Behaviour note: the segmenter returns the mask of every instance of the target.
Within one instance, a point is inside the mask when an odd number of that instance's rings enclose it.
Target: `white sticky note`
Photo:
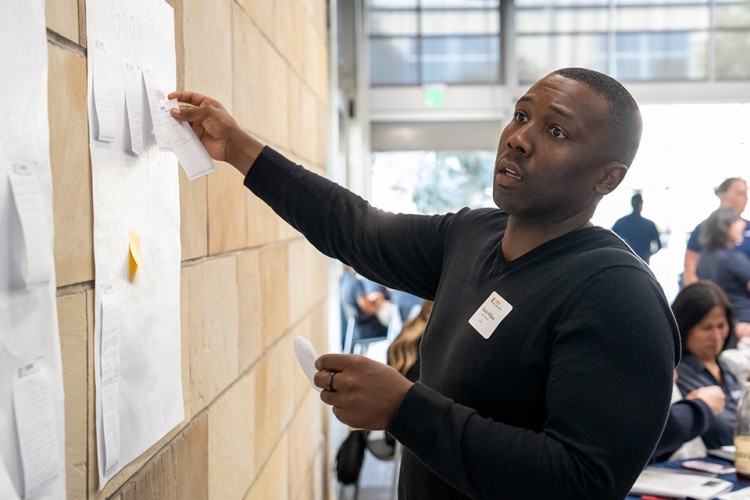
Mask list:
[[[56,431],[57,427],[53,410],[49,379],[43,365],[39,360],[19,368],[12,379],[14,412],[23,468],[24,488],[24,498],[31,498],[41,489],[56,479],[60,473],[60,461]]]
[[[179,102],[175,99],[162,102],[160,109],[168,140],[174,153],[177,157],[187,177],[192,181],[214,170],[215,166],[207,151],[189,124],[178,120],[171,116],[170,109],[179,108]]]
[[[140,155],[143,150],[143,133],[142,118],[143,96],[143,82],[140,69],[130,62],[126,61],[125,66],[125,89],[126,107],[129,127],[131,150],[135,155]]]
[[[481,335],[486,339],[490,337],[500,323],[512,310],[512,306],[496,292],[493,291],[488,298],[478,309],[469,320],[469,324]]]
[[[120,414],[119,403],[120,346],[119,331],[119,313],[112,288],[105,285],[102,289],[101,314],[101,346],[100,355],[102,400],[102,420],[104,440],[104,455],[105,473],[114,469],[119,464],[120,454],[120,425],[119,418]]]
[[[166,127],[161,110],[161,103],[166,99],[166,95],[160,88],[153,73],[146,68],[143,68],[143,78],[145,85],[151,118],[154,129],[154,133],[158,147],[163,151],[172,151],[172,147],[169,142],[167,133],[165,129]]]
[[[104,42],[100,39],[96,39],[93,45],[93,74],[92,78],[94,99],[94,104],[98,125],[97,136],[97,140],[104,142],[110,142],[114,141],[115,135],[115,116],[113,98],[113,83],[111,59]]]
[[[47,283],[50,279],[52,270],[51,236],[49,218],[44,205],[41,191],[33,169],[29,164],[15,162],[9,174],[9,178],[15,206],[19,218],[23,241],[23,255],[18,255],[20,264],[22,277],[27,288]]]
[[[0,499],[5,500],[21,500],[14,486],[4,463],[0,457]]]

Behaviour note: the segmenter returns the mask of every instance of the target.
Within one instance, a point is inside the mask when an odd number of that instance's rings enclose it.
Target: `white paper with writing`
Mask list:
[[[105,457],[105,471],[111,471],[119,464],[120,450],[120,423],[119,390],[120,360],[119,315],[113,291],[110,288],[104,292],[102,299],[101,324],[102,322],[101,360],[102,413]]]
[[[125,62],[125,95],[127,114],[129,127],[130,145],[131,150],[134,154],[139,155],[143,153],[143,128],[142,119],[143,97],[143,86],[140,68],[128,61]]]
[[[161,104],[166,98],[166,94],[160,86],[152,72],[148,68],[143,68],[143,78],[145,85],[154,134],[156,138],[157,145],[161,151],[173,151],[169,135],[166,128],[167,124],[164,119],[164,115],[161,110]]]
[[[168,142],[181,165],[188,179],[193,180],[203,176],[214,170],[215,166],[208,153],[193,130],[188,123],[179,121],[171,116],[170,109],[179,108],[179,102],[174,99],[163,102],[160,108]]]
[[[490,337],[500,323],[512,310],[512,306],[496,292],[493,291],[487,299],[472,316],[469,320],[469,324],[481,335],[486,339]]]
[[[23,255],[18,259],[21,263],[23,281],[27,288],[49,282],[53,266],[50,253],[51,245],[50,237],[51,233],[48,218],[39,185],[35,176],[34,170],[30,165],[23,163],[14,163],[9,178],[15,206],[20,223],[21,235],[16,235],[23,240]]]
[[[94,360],[97,467],[100,491],[121,470],[155,444],[183,420],[180,317],[180,219],[178,166],[174,155],[162,151],[155,135],[144,69],[154,82],[151,98],[164,99],[164,94],[176,88],[176,60],[173,7],[163,0],[87,0],[85,5],[87,40],[105,40],[112,61],[114,88],[113,95],[116,120],[115,140],[110,144],[97,141],[94,128],[89,127],[94,219],[94,258],[96,281],[94,312]],[[140,155],[133,154],[128,129],[135,121],[128,118],[128,102],[134,102],[127,90],[127,62],[141,71],[143,151]],[[107,360],[111,352],[109,319],[112,315],[103,287],[110,284],[116,292],[117,337],[119,342],[118,390],[111,383],[112,364]],[[129,232],[150,244],[141,248],[140,259],[148,263],[149,279],[129,280],[130,253]],[[95,122],[93,73],[89,56],[88,98],[90,123]],[[160,116],[157,101],[156,118]]]
[[[49,55],[44,0],[2,0],[0,5],[0,63],[4,77],[0,79],[0,115],[4,120],[0,137],[0,464],[0,500],[24,496],[24,466],[21,455],[13,388],[20,368],[32,361],[44,369],[47,377],[48,404],[52,412],[51,421],[45,430],[56,436],[56,454],[60,471],[54,480],[38,488],[33,500],[55,500],[65,498],[65,432],[62,372],[53,250],[52,178],[50,164],[49,110],[53,103],[47,97],[51,88],[55,95],[62,84],[56,77],[48,78]],[[19,176],[19,164],[33,172],[34,183],[27,183],[28,176]],[[26,277],[31,282],[45,282],[29,287],[25,285]],[[18,207],[25,221],[22,231]],[[8,494],[8,483],[13,491]]]
[[[96,39],[91,47],[93,50],[89,52],[93,57],[93,68],[94,102],[96,111],[97,123],[97,140],[104,142],[112,142],[115,138],[115,116],[113,100],[113,88],[112,69],[110,57],[104,41],[100,39]]]
[[[42,488],[56,479],[61,472],[59,452],[55,430],[55,418],[51,399],[49,378],[43,365],[32,362],[19,369],[13,380],[13,400],[15,417],[23,467],[24,489],[26,498],[32,497]]]

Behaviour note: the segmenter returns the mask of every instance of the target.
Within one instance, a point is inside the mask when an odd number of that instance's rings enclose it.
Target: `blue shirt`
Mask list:
[[[750,258],[737,247],[733,248],[724,248],[702,253],[696,269],[696,274],[700,279],[713,281],[725,292],[732,303],[736,312],[736,320],[740,322],[750,322],[750,291],[746,288],[750,278]]]
[[[722,374],[723,384],[716,380],[699,359],[686,350],[677,369],[678,374],[677,385],[684,396],[695,389],[713,385],[720,386],[725,394],[725,408],[720,414],[716,416],[706,432],[701,436],[707,448],[711,449],[733,444],[733,437],[736,408],[741,394],[741,388],[736,378],[720,360],[718,363]]]
[[[702,250],[702,245],[700,242],[700,235],[702,228],[705,223],[705,220],[697,225],[690,236],[687,245],[687,249],[700,253]],[[743,237],[743,241],[737,245],[737,248],[746,254],[750,259],[750,221],[746,220],[745,221],[747,225]]]
[[[654,222],[641,216],[640,212],[634,212],[617,220],[612,228],[613,231],[626,241],[636,254],[648,264],[651,255],[662,248],[659,232]],[[656,244],[656,249],[652,253],[652,244]]]

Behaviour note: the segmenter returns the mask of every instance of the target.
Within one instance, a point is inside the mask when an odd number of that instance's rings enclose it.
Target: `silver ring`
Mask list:
[[[329,371],[327,376],[326,383],[326,390],[332,392],[336,392],[332,385],[334,375],[337,373],[333,371]]]

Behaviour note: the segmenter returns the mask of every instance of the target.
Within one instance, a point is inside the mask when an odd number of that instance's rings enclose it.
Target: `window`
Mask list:
[[[750,2],[741,0],[516,0],[517,54],[521,81],[531,82],[558,68],[568,66],[586,66],[609,74],[622,81],[684,81],[741,79],[750,77]]]
[[[494,206],[492,195],[492,184],[495,155],[493,151],[412,151],[408,152],[383,152],[373,153],[372,203],[379,208],[396,212],[429,214],[453,212],[465,207],[477,208]]]
[[[500,0],[369,0],[370,77],[372,85],[419,85],[436,83],[465,84],[491,83],[500,81]]]

